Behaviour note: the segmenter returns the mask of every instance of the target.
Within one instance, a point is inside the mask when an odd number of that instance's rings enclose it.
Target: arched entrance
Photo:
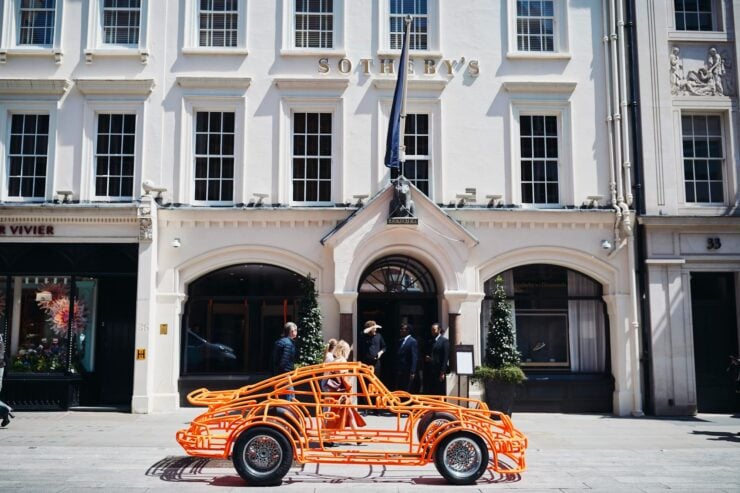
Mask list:
[[[365,320],[374,320],[383,327],[380,332],[387,344],[387,351],[381,362],[381,379],[389,388],[393,388],[395,377],[395,358],[399,344],[399,327],[403,322],[412,325],[414,337],[419,341],[420,365],[430,325],[437,320],[439,315],[436,283],[431,273],[423,264],[408,256],[396,255],[382,258],[372,264],[363,272],[358,288],[358,326],[355,340],[359,341],[357,350],[360,351],[363,338],[362,328]],[[417,390],[420,382],[416,382],[412,391]]]
[[[611,370],[609,343],[609,326],[601,285],[593,279],[571,269],[551,264],[527,264],[507,270],[488,279],[484,285],[485,296],[481,308],[481,346],[485,352],[486,333],[489,322],[495,279],[501,277],[508,297],[513,303],[513,314],[518,348],[522,358],[522,366],[529,379],[518,393],[515,405],[515,410],[528,411],[578,412],[611,412],[614,386]]]
[[[188,287],[188,298],[182,318],[180,395],[182,400],[189,390],[203,386],[213,389],[237,387],[265,377],[270,371],[270,357],[274,341],[280,337],[284,322],[297,320],[297,302],[301,295],[300,275],[286,269],[266,264],[239,264],[213,271],[191,282]]]

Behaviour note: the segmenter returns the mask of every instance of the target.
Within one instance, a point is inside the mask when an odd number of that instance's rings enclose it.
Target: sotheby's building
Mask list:
[[[187,391],[202,386],[234,387],[269,376],[271,347],[285,322],[296,319],[300,277],[310,274],[316,281],[325,337],[341,337],[357,346],[365,319],[377,320],[393,355],[401,322],[410,323],[422,340],[435,320],[449,328],[450,345],[473,345],[476,365],[481,363],[493,281],[500,274],[514,305],[517,340],[529,379],[518,398],[516,408],[562,412],[591,411],[641,415],[646,397],[642,316],[636,269],[633,139],[636,114],[630,100],[631,30],[624,21],[630,10],[620,1],[437,0],[353,2],[338,0],[105,1],[4,1],[0,45],[0,248],[3,330],[8,349],[3,399],[19,407],[128,406],[137,413],[171,410],[184,404]],[[389,221],[393,174],[382,164],[392,95],[399,70],[402,17],[413,15],[403,173],[410,181],[415,220]],[[468,395],[468,379],[456,377],[454,362],[446,387],[449,394]],[[388,379],[394,362],[388,357],[381,378]],[[478,398],[482,390],[471,385],[469,395]],[[727,201],[737,186],[728,182]]]

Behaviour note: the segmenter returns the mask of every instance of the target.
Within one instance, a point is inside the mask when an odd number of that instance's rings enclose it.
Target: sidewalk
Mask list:
[[[740,415],[700,415],[694,418],[618,418],[606,415],[575,415],[520,413],[513,416],[514,424],[529,436],[528,472],[504,478],[486,473],[474,486],[454,487],[447,484],[432,465],[421,467],[320,466],[313,464],[293,467],[281,486],[268,491],[319,492],[350,489],[353,493],[375,492],[403,492],[424,488],[429,492],[515,490],[520,491],[662,491],[671,490],[740,492]],[[107,412],[18,413],[9,426],[0,430],[0,492],[82,492],[209,491],[221,493],[245,491],[245,484],[228,461],[191,458],[184,455],[174,438],[175,431],[185,426],[201,409],[184,409],[168,414],[137,415]],[[368,417],[369,423],[390,418]]]

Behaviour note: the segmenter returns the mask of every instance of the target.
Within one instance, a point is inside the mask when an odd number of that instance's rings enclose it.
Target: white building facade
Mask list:
[[[500,274],[514,303],[518,342],[529,379],[518,400],[521,409],[642,414],[641,344],[632,234],[629,119],[623,116],[628,86],[622,2],[433,0],[353,2],[338,0],[88,1],[4,1],[0,55],[0,171],[2,175],[0,235],[9,366],[5,376],[17,402],[56,405],[130,405],[134,413],[177,409],[190,389],[202,386],[237,386],[270,375],[269,352],[285,321],[296,319],[300,277],[312,275],[319,295],[325,337],[342,337],[358,346],[364,320],[377,320],[393,354],[400,323],[411,323],[422,341],[433,321],[448,327],[452,345],[473,345],[476,365],[481,363],[493,281]],[[388,220],[394,177],[382,163],[392,94],[399,69],[401,19],[407,14],[415,16],[410,56],[404,175],[411,181],[416,220],[403,224]],[[454,357],[447,393],[466,395],[467,380],[454,377]],[[388,357],[382,379],[389,381],[394,361]]]
[[[685,2],[667,1],[636,2],[638,58],[645,210],[640,219],[644,235],[643,266],[646,276],[648,346],[651,354],[649,395],[655,414],[693,414],[697,412],[732,412],[740,409],[740,397],[729,356],[737,356],[740,313],[740,217],[738,213],[740,161],[738,146],[738,60],[737,27],[740,23],[740,2],[727,0]]]

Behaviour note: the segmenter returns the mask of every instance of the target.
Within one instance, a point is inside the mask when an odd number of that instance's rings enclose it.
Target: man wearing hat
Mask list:
[[[375,374],[380,378],[381,365],[380,360],[386,349],[386,344],[383,338],[376,330],[383,328],[373,320],[368,320],[364,325],[363,333],[364,333],[361,356],[361,361],[366,364],[373,366]],[[361,414],[377,414],[377,411],[369,409],[366,412],[361,410]],[[374,405],[367,396],[364,404],[371,406]]]
[[[386,349],[386,344],[383,338],[376,330],[383,328],[373,320],[368,320],[364,325],[364,332],[363,351],[361,357],[361,361],[366,364],[373,366],[376,375],[380,376],[380,360]]]

